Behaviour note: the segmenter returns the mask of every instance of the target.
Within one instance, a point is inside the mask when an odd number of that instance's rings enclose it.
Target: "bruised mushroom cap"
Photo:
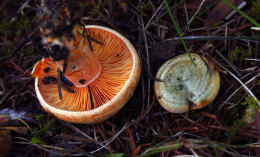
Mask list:
[[[55,116],[65,121],[76,123],[87,123],[85,124],[97,123],[107,119],[116,113],[125,105],[132,95],[140,77],[141,67],[139,57],[135,49],[127,39],[117,32],[111,29],[100,26],[90,25],[86,27],[87,33],[93,38],[103,43],[103,45],[93,42],[91,43],[93,48],[93,53],[99,60],[102,66],[102,69],[99,76],[86,87],[73,87],[74,93],[69,92],[63,88],[62,89],[63,98],[60,101],[57,86],[57,82],[53,81],[49,84],[43,83],[45,78],[50,76],[57,79],[57,72],[58,66],[53,62],[51,58],[47,58],[43,59],[36,64],[31,74],[35,77],[35,88],[37,96],[43,108]]]
[[[159,102],[167,111],[175,113],[182,113],[187,111],[190,109],[197,109],[201,108],[205,106],[215,99],[220,87],[220,79],[218,71],[214,67],[214,66],[203,57],[196,54],[191,54],[192,57],[196,66],[192,62],[188,55],[184,54],[185,55],[180,55],[168,61],[161,66],[157,73],[156,77],[156,81],[154,85],[154,88],[157,99]]]

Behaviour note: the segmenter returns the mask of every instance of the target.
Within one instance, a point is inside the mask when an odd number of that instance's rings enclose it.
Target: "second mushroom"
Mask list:
[[[219,72],[215,69],[214,65],[205,58],[196,54],[191,54],[194,63],[187,54],[183,54],[185,55],[180,55],[168,61],[161,66],[157,73],[156,77],[156,81],[154,85],[155,94],[160,104],[167,110],[174,113],[182,113],[187,111],[191,109],[197,109],[201,108],[205,106],[215,99],[219,90],[220,86],[220,81]]]

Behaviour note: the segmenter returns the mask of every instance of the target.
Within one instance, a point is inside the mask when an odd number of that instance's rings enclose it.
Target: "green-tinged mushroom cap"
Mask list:
[[[168,61],[162,65],[157,73],[156,77],[156,81],[154,87],[156,96],[159,102],[164,108],[170,112],[177,113],[182,113],[187,111],[190,109],[198,109],[203,107],[213,101],[217,94],[219,90],[220,84],[220,80],[219,73],[210,62],[209,62],[203,57],[196,54],[191,54],[192,57],[196,66],[192,62],[188,55],[184,54],[185,55],[180,55]]]

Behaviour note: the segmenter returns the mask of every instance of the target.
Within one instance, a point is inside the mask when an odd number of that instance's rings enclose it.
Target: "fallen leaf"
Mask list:
[[[222,1],[219,1],[208,14],[208,15],[204,23],[207,26],[217,23],[220,21],[231,12],[234,10]],[[237,6],[243,1],[241,0],[229,0],[229,2],[236,6]]]
[[[159,60],[167,60],[173,58],[175,55],[175,51],[176,47],[178,44],[178,42],[174,41],[176,42],[171,41],[173,42],[161,42],[153,43],[149,53],[150,57],[151,63],[157,62]]]
[[[1,156],[5,157],[6,156],[10,156],[10,153],[12,149],[12,145],[11,132],[10,130],[0,130],[0,155]]]

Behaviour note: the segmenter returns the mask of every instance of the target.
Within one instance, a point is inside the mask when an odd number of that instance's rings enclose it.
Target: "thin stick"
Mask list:
[[[225,37],[227,37],[228,31],[228,24],[226,24],[225,27]],[[224,45],[224,50],[227,51],[227,40],[225,38]]]
[[[185,18],[186,16],[187,25],[188,31],[189,29],[189,24],[188,26],[189,21],[189,18],[187,8],[186,2],[184,2],[185,16],[186,14]]]
[[[147,67],[149,75],[150,75],[151,72],[150,61],[148,46],[147,41],[146,35],[143,31],[144,40],[145,44],[146,55],[147,59]],[[148,91],[147,100],[147,106],[151,105],[150,104],[150,84],[151,80],[149,76],[148,81],[147,91],[148,89],[147,93]],[[142,26],[144,30],[144,25],[143,18],[141,18]]]
[[[68,60],[67,57],[65,60],[64,58],[63,70],[63,74],[67,73],[66,72]]]
[[[225,36],[227,37],[223,36],[187,36],[183,37],[183,40],[241,40],[248,39],[246,40],[253,39],[260,39],[260,36]],[[180,37],[173,37],[175,38],[170,38],[164,40],[166,41],[177,40],[181,40]]]
[[[202,0],[202,1],[199,7],[196,11],[192,17],[189,21],[187,25],[191,25],[190,24],[196,16],[200,10],[205,1],[206,0]]]
[[[223,104],[227,103],[233,96],[234,95],[243,87],[241,86],[235,90],[225,101]],[[259,74],[255,76],[246,82],[245,81],[245,85],[249,84],[251,82],[256,79],[256,78],[260,76],[260,74]],[[221,106],[222,106],[222,105],[221,104]]]
[[[91,106],[91,109],[94,109],[93,96],[90,88],[88,84],[87,88],[88,86],[88,90],[90,95]]]
[[[212,58],[215,62],[216,63],[222,68],[226,71],[240,83],[243,87],[255,100],[258,106],[257,107],[258,110],[260,110],[260,103],[256,97],[251,91],[252,90],[248,89],[248,87],[237,77],[235,76],[237,75],[235,75],[226,68],[219,63],[213,58]]]
[[[61,85],[61,71],[62,70],[58,69],[58,77],[57,81],[59,96],[60,100],[62,100],[62,96]]]
[[[144,28],[146,31],[149,26],[151,22],[156,15],[157,13],[162,7],[164,3],[163,1],[158,8],[156,10],[148,22]]]
[[[72,124],[68,122],[64,122],[63,124],[64,124],[68,127],[72,129],[74,131],[82,135],[87,138],[92,139],[94,139],[96,143],[97,144],[103,148],[105,148],[107,151],[107,146],[105,146],[96,139],[93,138],[88,135]]]
[[[221,51],[220,53],[217,49],[216,52],[231,68],[232,69],[233,69],[240,77],[241,75],[239,72],[231,62],[224,57],[221,53]]]
[[[84,25],[82,25],[83,29],[83,36],[84,40],[83,38],[84,41],[86,36],[87,37],[88,45],[91,51],[93,52],[93,48],[89,38],[89,36],[86,31],[86,29]]]

